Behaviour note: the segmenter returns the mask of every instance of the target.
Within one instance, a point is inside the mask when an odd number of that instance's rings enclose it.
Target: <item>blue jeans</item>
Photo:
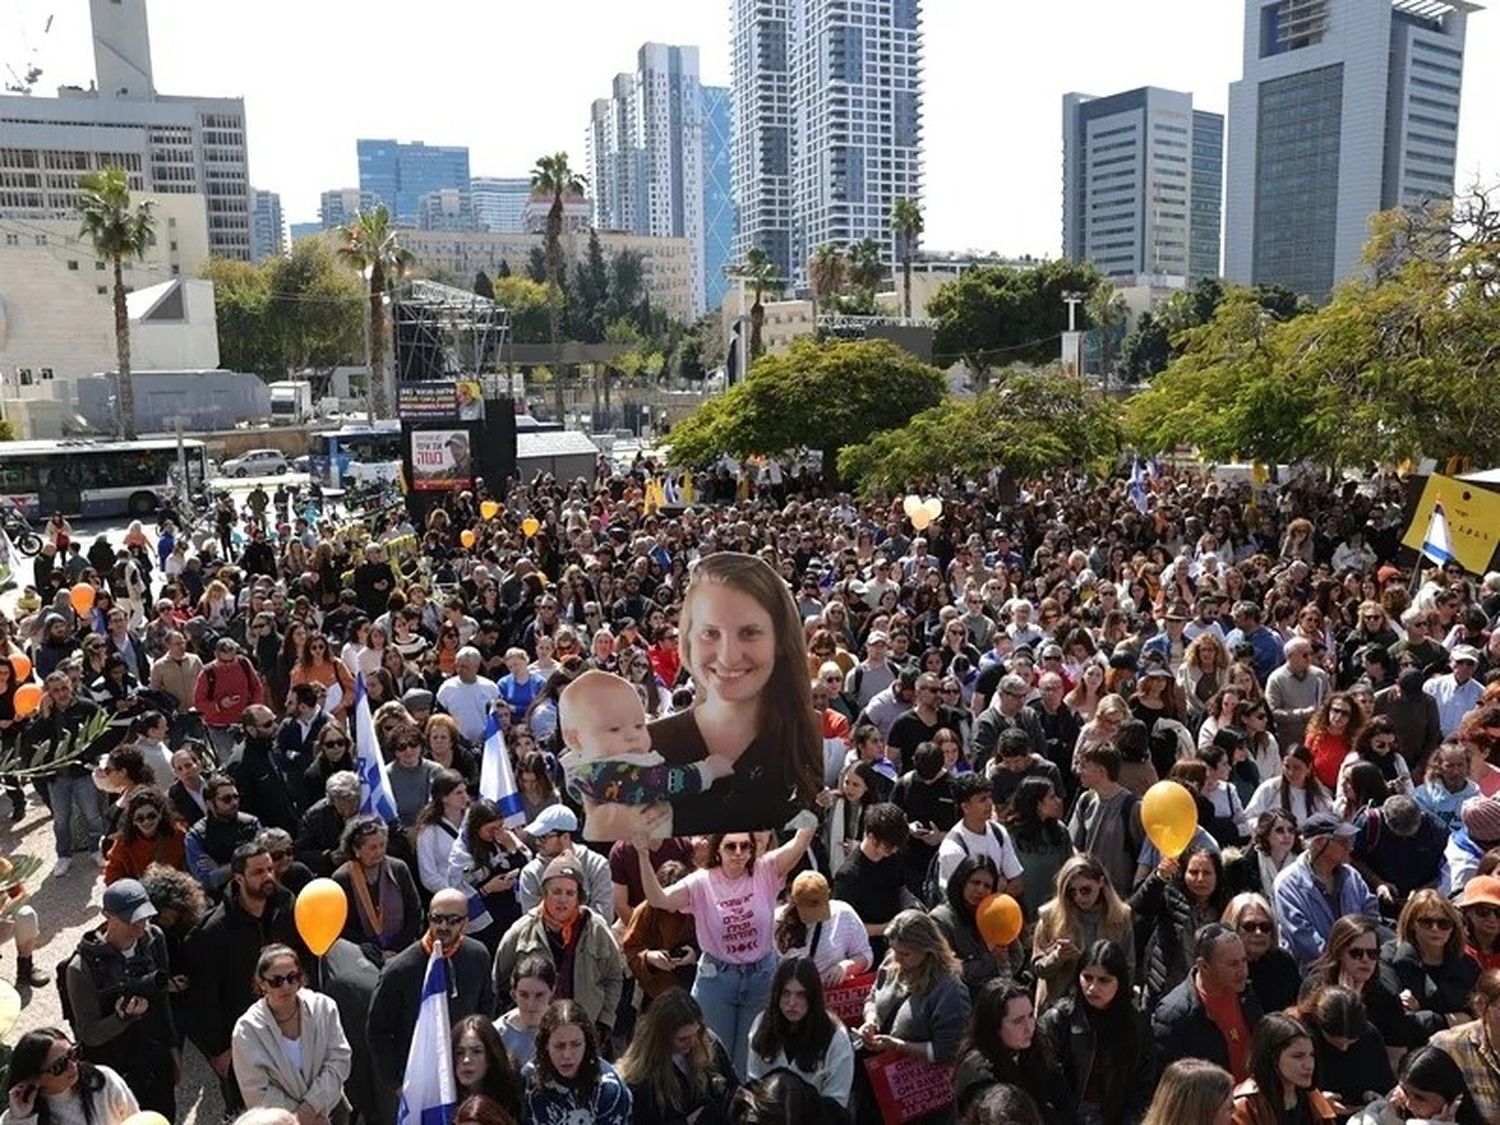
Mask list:
[[[706,1025],[717,1035],[732,1058],[736,1073],[743,1080],[747,1070],[748,1042],[752,1024],[767,1005],[771,982],[777,962],[776,953],[770,953],[757,962],[746,964],[727,964],[705,952],[700,958],[691,994],[701,1007]]]
[[[89,776],[77,776],[65,771],[50,779],[49,789],[56,851],[59,859],[70,856],[74,851],[72,825],[75,811],[84,822],[88,851],[93,852],[99,848],[104,826],[99,804],[99,791]]]

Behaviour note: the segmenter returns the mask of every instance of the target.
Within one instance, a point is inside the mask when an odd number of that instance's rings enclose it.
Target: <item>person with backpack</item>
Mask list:
[[[248,706],[266,703],[263,682],[250,661],[239,652],[239,646],[232,638],[221,636],[214,645],[215,659],[207,664],[200,673],[194,689],[193,706],[201,713],[210,741],[221,756],[227,756],[235,744],[235,728]]]
[[[934,859],[935,870],[924,888],[924,898],[928,906],[935,906],[945,900],[948,881],[963,859],[974,855],[985,855],[992,859],[1000,873],[1002,884],[996,889],[1019,900],[1023,892],[1022,869],[1007,831],[993,820],[994,806],[992,781],[978,772],[953,778],[951,784],[960,815],[959,821],[945,834]]]
[[[169,995],[170,966],[166,937],[150,920],[158,913],[141,882],[126,878],[110,884],[103,893],[103,924],[85,933],[73,954],[65,961],[58,975],[62,1012],[73,1030],[83,1058],[91,1063],[107,1065],[120,1074],[143,1108],[175,1120],[175,1086],[181,1073],[182,1058]]]
[[[1139,812],[1140,799],[1120,784],[1121,755],[1109,742],[1088,746],[1080,753],[1079,778],[1085,789],[1074,808],[1069,827],[1075,849],[1095,855],[1104,868],[1117,895],[1127,898],[1133,888],[1137,860],[1145,840]]]

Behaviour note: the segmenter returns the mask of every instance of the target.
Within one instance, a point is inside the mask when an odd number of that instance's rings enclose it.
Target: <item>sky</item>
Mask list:
[[[729,0],[500,0],[400,0],[149,0],[153,64],[160,93],[245,97],[252,184],[280,193],[287,222],[313,221],[322,189],[357,185],[356,137],[381,137],[470,146],[472,175],[526,175],[538,155],[565,149],[582,168],[590,101],[607,95],[613,74],[633,70],[637,46],[648,41],[698,45],[704,83],[729,84]],[[1072,90],[1101,95],[1149,84],[1194,92],[1196,108],[1226,112],[1229,83],[1241,75],[1243,4],[1233,0],[924,0],[924,204],[927,248],[1056,256],[1061,242],[1061,95]],[[87,85],[93,76],[87,0],[0,0],[0,68],[43,67],[38,92],[51,95],[59,84]],[[1500,9],[1470,19],[1457,185],[1500,183],[1500,130],[1483,106],[1500,104]]]

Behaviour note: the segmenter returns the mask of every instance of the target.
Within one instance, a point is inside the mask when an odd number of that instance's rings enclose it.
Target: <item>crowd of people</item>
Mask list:
[[[12,1049],[2,1125],[118,1125],[139,1109],[176,1119],[185,1048],[208,1058],[229,1114],[295,1125],[396,1122],[430,960],[446,964],[455,1121],[494,1125],[705,1125],[783,1121],[1252,1125],[1500,1121],[1500,574],[1401,558],[1403,482],[1382,471],[1357,481],[1231,482],[1184,467],[1158,472],[1148,488],[1076,475],[949,484],[941,516],[914,526],[899,498],[865,503],[792,473],[746,478],[737,498],[665,510],[652,501],[653,464],[602,465],[597,482],[517,481],[505,495],[456,493],[416,524],[399,512],[348,525],[265,504],[196,542],[170,523],[86,545],[56,519],[14,620],[0,619],[0,756],[16,822],[40,801],[50,811],[57,858],[48,876],[84,900],[96,875],[104,884],[99,924],[43,971],[46,919],[28,908],[7,915],[22,996],[56,986],[66,1026],[29,1028]],[[1198,827],[1181,855],[1161,855],[1142,822],[1142,796],[1163,779],[1190,792]],[[314,957],[297,925],[296,895],[324,877],[346,898],[344,932]],[[365,699],[396,815],[374,812],[357,716]],[[498,726],[520,805],[480,794]],[[984,917],[997,894],[1020,905],[1020,935],[997,945]]]

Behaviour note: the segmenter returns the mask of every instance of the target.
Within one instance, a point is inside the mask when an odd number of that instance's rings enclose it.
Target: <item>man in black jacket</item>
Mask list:
[[[425,978],[433,949],[442,946],[448,973],[448,1017],[451,1024],[474,1013],[490,1019],[496,1014],[489,953],[479,941],[465,936],[468,917],[468,901],[463,892],[452,888],[439,891],[432,899],[427,934],[387,960],[369,1007],[368,1044],[376,1073],[399,1094],[418,1015]]]
[[[299,816],[324,794],[312,791],[304,776],[317,754],[317,738],[329,720],[322,707],[322,687],[316,683],[305,683],[292,688],[288,713],[276,735],[275,757],[288,783]]]
[[[190,936],[186,947],[193,985],[190,1000],[194,1007],[193,1036],[218,1075],[228,1111],[237,1111],[243,1104],[231,1067],[231,1037],[236,1020],[257,1000],[252,983],[262,947],[277,941],[302,949],[293,917],[294,896],[276,883],[273,859],[266,848],[252,843],[238,846],[231,860],[231,880],[222,900]]]
[[[92,1063],[108,1065],[119,1073],[133,1091],[142,1108],[175,1120],[175,1087],[182,1063],[168,990],[169,958],[166,937],[150,920],[157,912],[141,882],[128,878],[116,881],[103,891],[103,924],[83,935],[75,955],[66,962],[64,986],[69,1018],[83,1057]]]
[[[1248,961],[1241,937],[1232,927],[1213,922],[1197,931],[1195,947],[1196,964],[1183,981],[1160,1001],[1151,1019],[1157,1047],[1159,1070],[1184,1057],[1200,1057],[1226,1068],[1239,1083],[1249,1076],[1250,1038],[1263,1010],[1248,982]]]
[[[237,783],[231,776],[213,775],[203,782],[202,790],[207,810],[206,814],[189,829],[184,842],[189,871],[211,894],[225,885],[232,875],[231,860],[237,848],[253,840],[262,827],[255,817],[240,811],[240,791]]]
[[[245,709],[241,721],[245,736],[240,758],[229,770],[239,786],[241,812],[255,817],[265,827],[278,827],[292,833],[297,828],[299,813],[292,792],[293,776],[276,754],[273,739],[276,719],[270,708],[260,704],[253,704]]]

